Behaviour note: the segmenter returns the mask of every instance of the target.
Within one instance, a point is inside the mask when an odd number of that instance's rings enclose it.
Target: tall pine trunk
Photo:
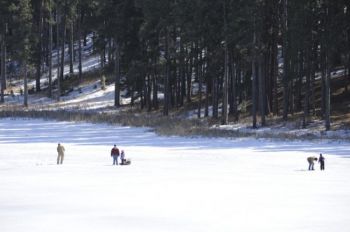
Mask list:
[[[180,93],[180,97],[179,102],[180,100],[180,106],[183,106],[184,102],[184,98],[186,94],[186,85],[185,68],[185,64],[184,47],[184,41],[183,37],[181,37],[180,44],[180,60],[179,65],[180,65],[179,69],[180,75],[180,80],[181,86]]]
[[[253,128],[257,128],[257,90],[258,92],[257,83],[256,64],[256,48],[255,50],[256,44],[256,33],[254,30],[253,39],[253,45],[252,64],[252,101],[251,99],[252,105],[252,126]],[[255,26],[254,24],[254,28],[255,30]]]
[[[323,78],[322,76],[324,87],[323,85],[323,90],[324,96],[323,94],[324,109],[324,113],[325,127],[327,131],[330,130],[330,79],[331,73],[329,61],[329,55],[328,44],[326,45],[325,43],[324,47],[325,51],[324,52],[324,66],[322,71],[323,75]]]
[[[312,47],[311,72],[311,101],[312,115],[315,116],[316,114],[316,104],[315,87],[315,81],[316,69],[317,55],[318,43],[314,43]]]
[[[330,130],[330,96],[331,98],[330,89],[330,78],[331,74],[330,49],[331,45],[330,42],[331,42],[329,33],[331,32],[330,23],[332,19],[331,6],[331,2],[330,4],[329,0],[325,0],[324,6],[324,10],[325,16],[324,14],[323,24],[324,28],[321,44],[321,50],[323,58],[322,60],[323,60],[322,64],[323,64],[322,70],[323,88],[323,93],[324,113],[325,127],[327,131]]]
[[[256,66],[256,61],[255,57],[253,57],[252,64],[252,101],[251,99],[252,103],[252,126],[253,128],[257,128],[257,83]]]
[[[120,105],[120,57],[119,44],[117,40],[117,39],[114,40],[115,50],[115,62],[114,66],[115,78],[115,88],[114,105],[115,107],[119,107]]]
[[[60,73],[60,77],[59,77],[62,82],[64,79],[64,75],[65,57],[65,46],[66,28],[66,19],[67,15],[66,8],[64,11],[62,24],[61,25],[62,29],[61,36],[62,34],[61,41],[61,64]],[[66,5],[65,8],[67,7]]]
[[[275,40],[276,44],[273,44],[272,53],[272,62],[271,66],[272,80],[272,87],[271,85],[272,91],[272,99],[273,97],[272,104],[273,104],[272,108],[273,114],[277,116],[279,113],[278,91],[278,59],[277,61],[278,51],[277,43]]]
[[[199,43],[197,43],[197,58],[199,55],[199,59],[197,60],[196,71],[197,69],[196,73],[198,81],[199,86],[198,91],[199,96],[197,114],[198,118],[201,118],[202,114],[201,112],[202,110],[203,92],[203,77],[202,60],[203,62],[202,52],[200,48],[199,50]]]
[[[6,86],[6,41],[5,39],[6,29],[2,31],[0,31],[0,45],[1,53],[0,57],[1,63],[0,61],[1,67],[1,87],[0,94],[1,94],[0,98],[0,102],[3,103],[5,102],[4,97]]]
[[[289,45],[288,38],[289,40],[288,31],[288,0],[283,0],[283,19],[282,23],[283,35],[283,83],[283,120],[287,121],[288,117],[289,105],[289,73],[290,69],[289,68],[290,64],[289,49]]]
[[[306,78],[306,83],[304,86],[304,110],[302,127],[305,128],[308,124],[309,118],[309,114],[310,96],[310,90],[311,84],[310,86],[311,74],[311,63],[312,63],[310,54],[311,52],[309,47],[307,50],[306,60],[307,59]]]
[[[326,74],[325,83],[325,126],[327,131],[330,130],[331,126],[330,118],[331,104],[330,102],[331,98],[330,85],[330,81],[331,71],[328,62],[328,58],[327,56],[326,70],[327,70]]]
[[[52,21],[52,10],[50,5],[49,16],[49,24],[48,22],[49,30],[49,49],[48,53],[49,71],[49,76],[48,93],[48,97],[51,98],[52,98],[52,54],[53,38]]]
[[[152,90],[151,75],[149,74],[145,77],[147,78],[146,87],[146,98],[147,110],[149,113],[152,109],[152,101],[151,103]]]
[[[265,82],[265,78],[263,68],[263,64],[264,64],[263,60],[263,56],[261,53],[258,58],[258,77],[259,95],[259,106],[261,121],[261,126],[265,126],[266,122],[265,117],[266,101]]]
[[[205,106],[205,115],[203,116],[208,117],[209,117],[209,101],[211,89],[210,79],[206,73],[205,81],[206,85],[206,89]],[[209,62],[207,60],[206,65],[207,70],[209,66]]]
[[[227,43],[227,39],[225,42],[225,49],[224,53],[225,53],[224,67],[224,71],[223,88],[223,97],[222,116],[222,122],[220,122],[224,125],[228,124],[228,97],[229,91],[228,93],[229,87],[229,60],[228,50]]]
[[[159,108],[158,99],[158,89],[157,72],[157,58],[155,55],[153,59],[152,76],[152,82],[153,88],[152,86],[153,97],[152,101],[154,109],[158,109]]]
[[[61,92],[61,88],[60,71],[60,40],[59,25],[60,27],[59,20],[59,15],[60,13],[58,7],[56,10],[56,41],[57,59],[57,80],[56,78],[57,84],[57,101],[60,101]]]
[[[42,58],[43,46],[43,8],[42,4],[43,2],[44,1],[40,0],[39,5],[40,9],[39,10],[38,32],[38,38],[37,51],[36,70],[36,90],[38,93],[41,89],[40,83],[41,75]]]
[[[191,102],[191,98],[192,82],[193,63],[193,58],[194,60],[193,53],[193,47],[192,45],[191,50],[189,56],[189,60],[187,65],[186,82],[186,91],[187,91],[186,95],[186,99],[187,103],[189,103]]]
[[[24,79],[24,107],[28,107],[28,78],[27,73],[28,75],[27,70],[27,62],[25,58],[22,64],[23,65]]]
[[[69,65],[70,69],[69,69],[70,74],[73,74],[74,72],[73,61],[74,63],[74,24],[72,20],[70,23],[70,32],[69,49],[69,61],[70,67]]]
[[[222,115],[222,119],[221,123],[224,125],[228,124],[228,102],[229,78],[229,61],[228,46],[227,31],[226,12],[226,0],[224,0],[224,7],[223,5],[224,13],[224,34],[225,39],[224,43],[224,69],[223,88],[223,98]]]
[[[214,119],[218,119],[219,115],[219,95],[218,97],[219,92],[219,88],[218,77],[215,75],[212,79],[212,92],[213,100],[212,98],[213,110],[213,117]]]
[[[169,41],[170,39],[169,30],[170,29],[166,28],[165,43],[165,56],[166,62],[164,84],[164,101],[163,114],[164,116],[168,116],[169,112],[169,106],[171,102],[170,95],[170,82],[169,84],[170,78],[170,57]]]
[[[237,96],[238,88],[239,90],[237,83],[238,81],[236,80],[240,80],[240,74],[239,61],[237,61],[237,65],[234,60],[233,53],[230,54],[232,54],[231,63],[231,77],[229,82],[231,91],[229,92],[231,93],[230,100],[230,104],[229,102],[230,108],[230,115],[231,113],[234,117],[234,121],[237,122],[238,120],[237,98]]]
[[[82,29],[81,31],[82,21],[80,17],[78,20],[78,26],[77,30],[78,34],[78,77],[80,84],[82,81],[82,40],[81,42]],[[111,59],[108,61],[111,62]]]

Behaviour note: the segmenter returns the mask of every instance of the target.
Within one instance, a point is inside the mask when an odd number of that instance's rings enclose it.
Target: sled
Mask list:
[[[130,159],[126,159],[124,160],[119,164],[122,165],[130,165],[131,164],[131,160]]]

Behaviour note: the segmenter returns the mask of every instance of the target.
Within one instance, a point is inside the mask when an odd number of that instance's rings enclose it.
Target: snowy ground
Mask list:
[[[313,232],[348,232],[350,227],[350,171],[350,148],[348,143],[332,142],[276,142],[264,140],[242,139],[231,140],[219,139],[194,139],[175,137],[159,137],[146,129],[101,125],[35,120],[20,120],[0,119],[0,232],[13,232],[82,231],[165,232],[233,232]],[[126,155],[132,159],[132,166],[113,166],[109,153],[114,143],[126,151]],[[326,170],[322,173],[317,165],[315,171],[307,171],[306,156],[317,155],[320,151],[326,156]],[[57,142],[61,142],[66,148],[65,163],[61,167],[55,164]]]

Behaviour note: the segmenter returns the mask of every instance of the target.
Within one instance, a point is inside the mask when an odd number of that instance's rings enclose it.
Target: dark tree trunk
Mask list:
[[[258,59],[258,83],[259,89],[259,107],[261,119],[261,126],[265,126],[266,123],[265,118],[266,101],[265,82],[265,78],[263,68],[263,63],[264,65],[263,59],[263,55],[260,55]]]
[[[108,40],[108,63],[111,63],[112,61],[112,55],[113,57],[112,52],[112,40],[110,37]]]
[[[195,64],[196,66],[195,71],[196,69],[196,78],[198,82],[198,94],[199,98],[198,102],[197,115],[198,118],[201,118],[202,99],[202,76],[200,72],[201,66],[202,56],[200,51],[199,53],[199,42],[197,42],[196,45],[196,60]],[[198,58],[199,55],[199,60]]]
[[[142,111],[146,105],[146,100],[147,102],[146,95],[147,94],[146,91],[147,91],[146,88],[146,76],[141,77],[142,79],[141,81],[140,79],[141,85],[140,90],[137,92],[139,92],[140,100],[140,107]]]
[[[27,62],[28,61],[24,60],[22,66],[23,64],[24,80],[24,107],[28,107],[28,78],[27,73],[28,75],[27,70]]]
[[[1,58],[0,56],[1,63],[0,61],[1,67],[1,87],[0,94],[1,94],[0,98],[0,102],[3,103],[5,102],[4,96],[7,83],[6,82],[6,39],[5,35],[6,33],[6,28],[2,33],[0,30],[0,41],[1,47],[0,45],[1,53]]]
[[[348,91],[348,85],[350,81],[350,12],[349,7],[350,9],[350,4],[348,4],[347,7],[348,11],[347,12],[347,18],[348,28],[346,33],[347,37],[347,59],[345,67],[347,76],[346,87],[346,91]]]
[[[329,54],[327,45],[325,45],[324,62],[324,72],[323,70],[324,76],[324,86],[323,90],[324,94],[324,111],[325,127],[327,131],[330,130],[330,106],[331,108],[330,101],[331,94],[330,91],[330,81],[331,71],[329,61]]]
[[[114,66],[115,78],[115,88],[114,105],[115,107],[119,107],[120,105],[120,55],[119,44],[119,40],[118,42],[116,38],[114,41],[115,47],[115,62]]]
[[[206,91],[205,106],[205,115],[203,116],[208,117],[209,117],[209,102],[211,87],[209,79],[207,73],[206,74],[205,78],[206,86]],[[207,69],[209,64],[210,63],[207,63]]]
[[[151,75],[148,74],[147,77],[146,94],[147,93],[146,97],[147,109],[149,113],[152,109],[152,105],[151,98],[152,90]]]
[[[272,90],[270,104],[274,115],[278,115],[279,113],[278,91],[278,40],[279,34],[278,36],[279,30],[278,26],[279,15],[278,17],[279,11],[279,5],[277,0],[274,0],[272,4],[273,9],[272,22],[272,32],[271,53],[271,58],[270,70],[271,80],[271,92]]]
[[[41,77],[42,56],[43,48],[43,12],[42,14],[43,9],[42,4],[43,2],[44,1],[40,0],[39,5],[40,10],[39,8],[38,34],[37,54],[36,67],[36,90],[37,92],[41,91],[40,81]]]
[[[289,61],[287,57],[285,57],[284,65],[285,67],[284,66],[283,80],[283,120],[285,120],[285,122],[288,118],[288,115],[290,104],[289,105],[290,97],[290,91],[289,70],[288,65],[289,67]]]
[[[228,49],[226,44],[225,46],[225,52],[224,69],[223,88],[223,98],[222,115],[222,119],[221,123],[224,125],[228,124],[228,100],[229,74],[229,69],[228,60],[229,58],[228,53]]]
[[[87,45],[87,32],[88,31],[84,30],[83,37],[83,46],[86,47]]]
[[[57,61],[57,96],[57,100],[60,101],[61,89],[60,71],[60,46],[59,25],[59,9],[56,9],[56,39]]]
[[[153,78],[152,77],[153,93],[153,106],[156,110],[157,109],[159,108],[158,101],[158,89],[157,72],[157,57],[155,56],[153,60],[154,64],[153,62],[152,74]]]
[[[78,76],[79,82],[82,82],[82,49],[81,32],[81,25],[82,23],[80,18],[78,21],[78,27],[77,31],[78,35]],[[110,61],[111,63],[111,60]]]
[[[304,110],[302,127],[304,128],[308,125],[309,119],[309,114],[310,96],[310,90],[311,84],[310,86],[311,74],[311,62],[312,64],[310,53],[311,52],[308,48],[307,53],[307,59],[306,78],[306,83],[304,89]]]
[[[299,61],[298,63],[297,74],[298,78],[296,86],[296,111],[301,111],[302,103],[301,104],[302,98],[302,85],[304,74],[303,56],[303,52],[300,52],[298,60]]]
[[[331,125],[330,124],[330,106],[331,108],[330,100],[331,96],[330,87],[331,65],[330,57],[331,51],[331,38],[330,40],[331,26],[330,24],[335,12],[332,11],[332,5],[329,0],[326,0],[323,5],[324,9],[324,14],[323,23],[324,29],[323,33],[321,37],[321,50],[323,58],[322,76],[324,86],[323,89],[324,115],[325,125],[326,131],[330,130]]]
[[[282,23],[283,35],[283,56],[284,60],[283,69],[283,120],[288,120],[289,102],[289,65],[290,67],[289,51],[288,46],[289,48],[288,37],[288,10],[287,12],[288,6],[288,0],[283,0],[283,19]]]
[[[52,21],[52,9],[50,9],[49,14],[49,24],[48,22],[49,30],[49,44],[48,42],[49,49],[48,54],[49,72],[49,76],[48,93],[48,97],[51,98],[53,97],[52,90],[52,54],[53,38]]]
[[[180,106],[183,106],[184,104],[184,98],[186,94],[186,87],[185,66],[185,61],[184,46],[183,37],[181,37],[180,44],[180,68],[179,66],[180,77],[181,87],[180,92],[180,96],[179,103],[180,101]]]
[[[271,66],[272,84],[271,89],[272,87],[272,98],[273,100],[271,101],[273,105],[272,110],[274,115],[278,115],[279,113],[278,94],[278,66],[277,55],[278,51],[277,48],[277,44],[274,43],[273,45],[272,52],[272,62]]]
[[[224,14],[224,35],[225,39],[224,44],[224,73],[223,84],[223,88],[222,117],[221,123],[224,125],[228,124],[228,104],[229,76],[229,57],[228,48],[227,29],[226,10],[226,0],[224,0],[224,6],[223,4]]]
[[[74,26],[73,22],[70,22],[70,32],[69,36],[70,34],[69,47],[69,62],[70,66],[69,64],[70,69],[69,69],[70,74],[73,74],[74,72],[73,61],[74,63]]]
[[[190,54],[188,66],[187,73],[187,78],[186,83],[187,87],[186,88],[187,92],[186,96],[187,98],[187,102],[190,103],[191,101],[191,95],[192,83],[192,79],[193,63],[193,58],[194,60],[192,53],[193,55],[193,46],[192,46]]]
[[[168,116],[169,112],[169,107],[171,102],[170,85],[170,70],[171,66],[170,55],[169,41],[170,37],[169,33],[169,29],[166,29],[165,48],[165,53],[166,65],[165,69],[164,88],[164,103],[163,114],[164,116]]]
[[[312,48],[312,52],[311,69],[311,97],[312,111],[312,115],[315,116],[316,114],[316,107],[315,90],[315,81],[316,67],[317,53],[318,43],[315,43]]]
[[[234,121],[237,122],[238,120],[238,110],[237,97],[239,88],[238,84],[241,76],[240,63],[239,58],[236,65],[233,59],[233,55],[232,54],[231,70],[232,68],[231,81],[231,96],[230,109],[231,113],[234,117]]]
[[[253,46],[252,63],[252,101],[251,99],[252,105],[252,119],[253,123],[252,127],[257,129],[257,124],[256,126],[257,120],[257,93],[258,89],[257,82],[256,63],[256,59],[257,57],[255,48],[256,46],[256,33],[254,30],[253,39]],[[255,28],[255,25],[254,26]]]
[[[257,83],[256,66],[256,62],[255,57],[253,57],[252,64],[252,110],[253,128],[257,128]]]
[[[173,62],[172,68],[173,66],[173,79],[172,77],[173,82],[172,89],[173,89],[172,94],[173,92],[173,100],[174,104],[173,105],[174,107],[178,107],[179,102],[180,88],[180,81],[177,62],[177,59],[175,57],[177,56],[175,53],[175,56],[172,60],[173,60],[172,64]],[[173,38],[175,42],[176,39],[177,38]]]
[[[331,73],[328,63],[327,66],[327,72],[325,82],[325,126],[327,131],[330,130],[331,126],[330,117],[331,105],[330,101],[331,97],[330,84],[330,79]]]
[[[63,19],[61,27],[62,27],[62,31],[61,48],[61,64],[60,73],[59,77],[62,82],[64,79],[64,75],[65,55],[65,46],[66,28],[66,12],[64,12]]]
[[[212,88],[213,104],[212,102],[213,106],[213,117],[214,119],[218,119],[219,115],[218,110],[219,106],[218,89],[218,77],[215,75],[212,79],[212,84],[213,88]]]

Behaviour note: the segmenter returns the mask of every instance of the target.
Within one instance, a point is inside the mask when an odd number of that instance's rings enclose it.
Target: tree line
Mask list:
[[[44,70],[48,70],[49,81],[47,91],[48,97],[54,97],[53,88],[57,91],[56,96],[59,100],[65,63],[69,63],[69,72],[73,73],[74,60],[78,63],[78,79],[83,81],[82,64],[82,49],[88,34],[93,34],[93,51],[101,56],[101,69],[109,70],[113,73],[115,85],[115,107],[120,106],[120,93],[123,88],[128,90],[132,98],[132,105],[136,98],[141,99],[140,107],[149,111],[161,109],[164,115],[168,115],[170,111],[190,104],[196,106],[197,117],[211,117],[226,125],[230,120],[237,121],[242,113],[250,110],[253,128],[266,125],[266,117],[271,115],[280,116],[286,121],[295,113],[300,113],[304,127],[308,126],[311,117],[318,114],[325,122],[325,128],[329,131],[331,124],[331,82],[332,72],[339,69],[344,71],[344,76],[350,76],[350,2],[346,0],[220,0],[64,0],[0,0],[1,99],[3,103],[7,77],[6,63],[10,61],[19,61],[21,70],[20,75],[24,82],[24,93],[27,93],[28,69],[35,70],[36,91],[41,91],[42,85],[39,80]],[[59,76],[55,82],[52,78],[52,71],[55,67]],[[158,93],[164,93],[164,98],[159,98]],[[69,55],[68,61],[64,58],[67,51]],[[344,87],[348,92],[348,83],[344,83]],[[28,105],[26,96],[23,105]],[[57,55],[52,56],[54,49]]]

